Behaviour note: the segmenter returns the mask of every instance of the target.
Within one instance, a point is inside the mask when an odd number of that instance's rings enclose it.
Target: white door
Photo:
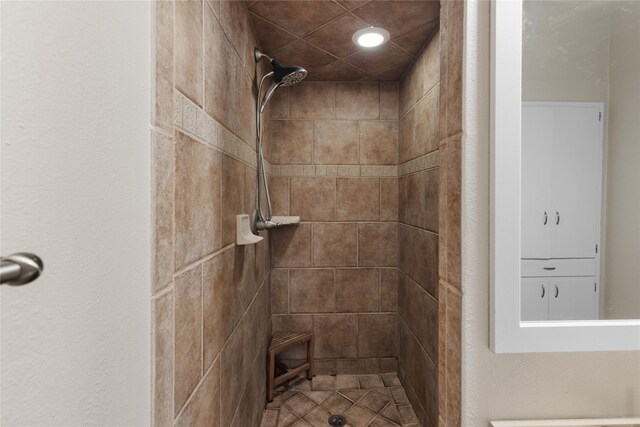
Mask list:
[[[601,119],[602,107],[598,104],[570,104],[566,106],[553,106],[553,138],[551,158],[552,163],[551,184],[551,207],[552,213],[551,228],[551,258],[592,258],[596,257],[595,246],[599,239],[599,229],[602,170],[602,123]]]
[[[549,320],[593,320],[597,319],[596,298],[595,277],[564,277],[562,278],[549,278],[550,289],[549,304]]]
[[[149,425],[150,395],[150,141],[149,130],[150,108],[150,8],[147,2],[38,2],[2,1],[1,6],[2,41],[0,174],[1,256],[23,251],[35,253],[44,260],[44,274],[34,282],[21,286],[0,285],[0,407],[0,426]]]
[[[533,321],[548,320],[549,314],[549,280],[546,278],[521,278],[521,321]]]
[[[545,259],[550,257],[549,246],[550,241],[549,232],[551,225],[550,198],[551,178],[552,174],[551,165],[551,158],[553,135],[553,109],[524,104],[522,110],[521,192],[522,196],[521,207],[521,257],[526,259],[539,258]]]

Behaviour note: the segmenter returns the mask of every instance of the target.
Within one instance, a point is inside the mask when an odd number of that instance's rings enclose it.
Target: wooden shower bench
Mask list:
[[[273,400],[275,387],[293,378],[306,371],[307,379],[311,380],[313,375],[313,360],[314,356],[313,343],[313,332],[291,331],[289,332],[276,332],[273,336],[268,351],[268,371],[267,398],[270,403]],[[290,369],[277,359],[279,354],[291,348],[304,343],[307,345],[307,360],[300,365]],[[276,367],[284,372],[280,375],[276,377]]]

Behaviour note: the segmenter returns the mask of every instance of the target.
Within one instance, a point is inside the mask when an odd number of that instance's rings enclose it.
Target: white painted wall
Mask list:
[[[620,319],[640,319],[640,119],[640,2],[635,1],[611,2],[611,26],[609,88],[606,196],[606,215],[604,251],[605,261],[603,295],[603,314],[605,318]]]
[[[611,0],[542,1],[528,0],[523,3],[523,33],[522,96],[524,101],[583,101],[606,102],[608,97],[609,51],[611,19]]]
[[[2,255],[29,250],[44,258],[45,274],[35,282],[22,287],[0,286],[1,328],[1,425],[6,426],[29,425],[149,425],[150,408],[150,200],[150,5],[146,2],[1,2],[2,26],[1,238]]]
[[[554,418],[610,417],[640,415],[640,352],[495,354],[489,350],[489,126],[490,2],[482,0],[466,0],[463,91],[464,109],[462,215],[463,324],[462,405],[462,425],[468,427],[487,426],[490,420],[522,418],[529,419]]]

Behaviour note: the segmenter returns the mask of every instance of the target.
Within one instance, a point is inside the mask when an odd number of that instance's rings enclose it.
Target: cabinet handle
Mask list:
[[[545,288],[544,284],[540,287],[542,287],[542,293],[541,298],[544,298],[545,296]]]
[[[560,215],[558,211],[556,211],[556,225],[559,225],[560,221]]]
[[[544,221],[543,225],[546,225],[548,221],[548,215],[546,211],[544,213]]]
[[[556,267],[543,267],[543,269],[548,271],[552,271],[556,269]]]
[[[558,285],[555,285],[555,298],[558,298],[559,292],[559,290]]]

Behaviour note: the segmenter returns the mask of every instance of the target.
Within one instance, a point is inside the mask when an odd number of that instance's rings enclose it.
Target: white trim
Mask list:
[[[491,223],[491,258],[490,262],[491,296],[490,346],[495,353],[593,351],[640,350],[640,320],[541,322],[520,322],[520,196],[521,85],[522,33],[522,0],[497,0],[492,3],[491,114]]]
[[[492,421],[490,426],[497,427],[556,427],[567,426],[584,427],[589,426],[600,427],[620,425],[625,426],[640,424],[640,418],[618,418],[614,419],[567,419],[545,420],[536,420]]]

